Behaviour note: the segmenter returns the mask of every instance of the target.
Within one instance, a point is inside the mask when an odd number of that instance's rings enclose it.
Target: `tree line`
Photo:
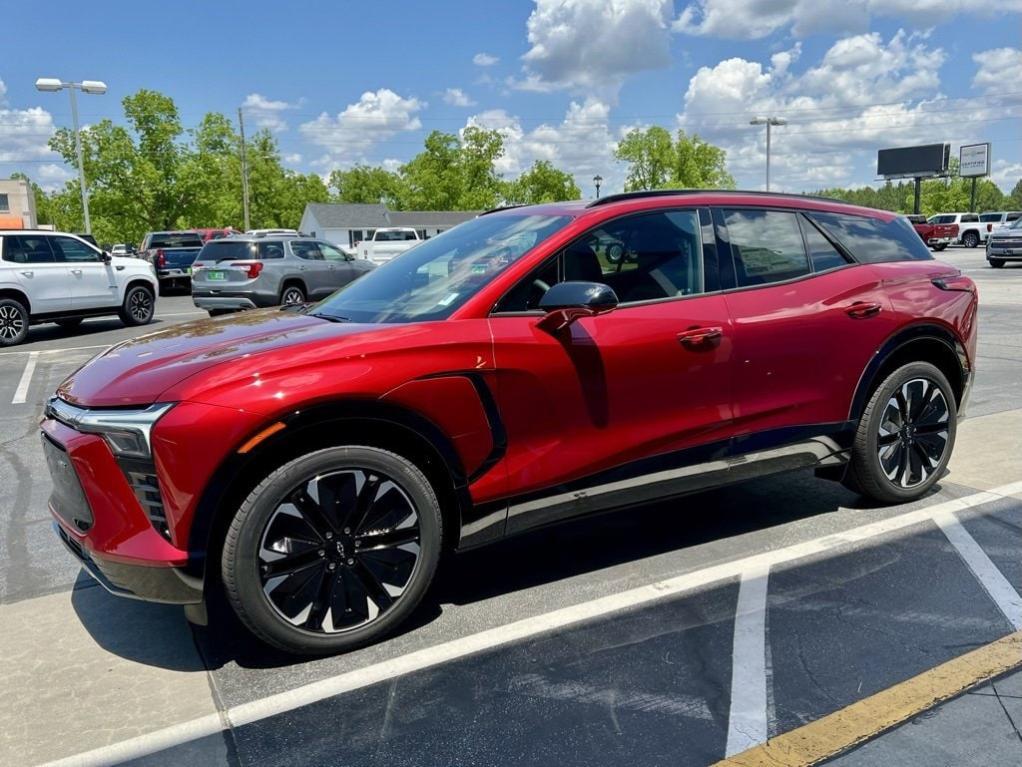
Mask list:
[[[208,113],[195,128],[185,129],[172,97],[146,88],[123,99],[124,124],[105,119],[81,131],[84,167],[90,193],[90,216],[95,237],[102,242],[140,242],[146,231],[200,227],[243,227],[240,136],[232,120],[220,113]],[[252,228],[297,227],[307,202],[384,203],[396,210],[480,210],[506,205],[531,204],[581,198],[582,194],[572,175],[546,160],[538,160],[515,178],[505,180],[495,167],[506,151],[502,133],[471,125],[457,134],[434,131],[426,137],[422,151],[396,169],[362,164],[331,172],[326,180],[318,174],[297,172],[285,167],[277,141],[269,130],[260,130],[246,140],[251,223]],[[628,167],[625,189],[680,187],[734,187],[734,181],[726,171],[725,152],[695,136],[655,126],[631,131],[617,144],[615,158]],[[84,231],[77,177],[49,194],[33,183],[39,221],[65,231]],[[73,168],[76,162],[74,134],[64,127],[50,139],[50,146]]]

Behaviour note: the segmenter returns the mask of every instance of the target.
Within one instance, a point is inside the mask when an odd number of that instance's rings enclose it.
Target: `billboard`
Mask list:
[[[937,176],[946,174],[950,157],[950,144],[942,143],[910,147],[883,149],[878,151],[877,174],[887,178],[904,178]]]
[[[960,147],[960,161],[959,176],[964,177],[970,177],[985,176],[990,174],[990,142],[971,145],[964,145]]]

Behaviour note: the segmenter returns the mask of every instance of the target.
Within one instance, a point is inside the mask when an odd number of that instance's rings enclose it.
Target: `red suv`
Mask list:
[[[814,198],[737,192],[651,192],[493,211],[419,245],[316,305],[267,310],[181,325],[119,344],[71,375],[48,404],[41,432],[55,487],[50,501],[60,537],[99,581],[118,594],[193,605],[221,587],[247,627],[272,645],[296,652],[331,652],[374,641],[406,619],[427,590],[444,548],[464,549],[582,514],[667,498],[770,473],[808,467],[885,503],[923,496],[946,470],[975,360],[977,295],[972,281],[934,259],[903,217]]]

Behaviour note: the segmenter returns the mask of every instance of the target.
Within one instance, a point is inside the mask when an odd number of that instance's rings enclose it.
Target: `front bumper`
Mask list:
[[[106,560],[89,552],[78,538],[68,532],[59,522],[53,521],[53,527],[58,537],[67,549],[80,563],[87,572],[108,591],[114,595],[147,601],[175,604],[196,604],[203,601],[203,585],[201,580],[187,574],[179,568],[132,565]]]
[[[1022,260],[1022,245],[1017,245],[1010,247],[991,244],[986,249],[986,259],[995,259],[1007,261],[1017,261]]]

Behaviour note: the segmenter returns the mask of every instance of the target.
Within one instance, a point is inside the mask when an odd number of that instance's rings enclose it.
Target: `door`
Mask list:
[[[333,292],[332,281],[332,271],[315,241],[303,240],[292,240],[290,244],[292,252],[301,260],[297,266],[299,273],[305,284],[308,292],[307,298],[321,298]]]
[[[517,285],[499,302],[490,318],[497,372],[496,402],[507,432],[508,531],[514,531],[562,517],[621,504],[622,495],[633,501],[666,493],[674,480],[701,481],[702,471],[685,470],[696,465],[723,470],[731,428],[731,385],[732,333],[723,296],[718,291],[716,253],[708,213],[701,219],[697,210],[672,210],[621,217],[589,232]],[[613,287],[622,303],[610,313],[578,320],[562,332],[550,332],[538,326],[543,314],[534,310],[543,293],[552,283],[570,280],[602,282]]]
[[[729,240],[737,288],[724,293],[734,323],[736,452],[771,447],[806,436],[843,430],[856,384],[873,354],[895,327],[891,309],[874,266],[851,263],[840,247],[806,216],[791,210],[727,209],[716,212]]]
[[[71,278],[72,309],[76,311],[83,310],[115,307],[120,303],[114,265],[102,261],[101,253],[80,240],[65,236],[53,236],[50,242],[55,252],[59,252],[67,266]]]
[[[29,297],[32,315],[71,311],[72,306],[72,283],[68,266],[63,262],[60,253],[51,248],[50,238],[44,235],[24,234],[15,236],[5,236],[4,258],[17,264],[15,275]]]
[[[320,251],[323,255],[329,270],[328,274],[331,288],[336,289],[342,287],[356,277],[356,271],[349,258],[343,251],[329,243],[318,241]]]

